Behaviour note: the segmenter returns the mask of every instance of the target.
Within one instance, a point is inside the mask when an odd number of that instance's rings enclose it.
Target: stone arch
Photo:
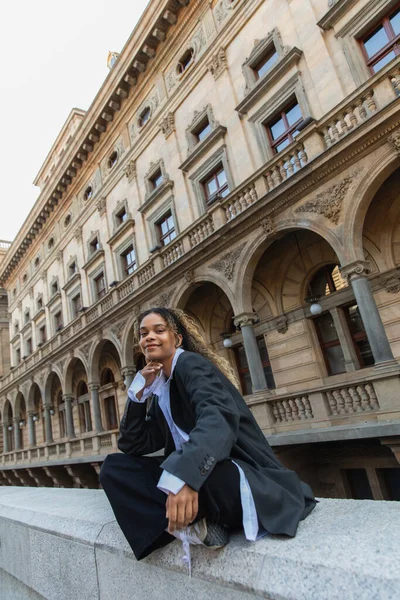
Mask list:
[[[242,262],[239,268],[237,279],[240,284],[237,293],[239,299],[241,312],[250,313],[253,311],[253,288],[255,272],[259,265],[261,259],[273,245],[288,239],[289,234],[296,232],[304,236],[307,232],[323,240],[337,258],[340,265],[344,259],[344,255],[343,248],[339,240],[334,233],[323,227],[317,224],[302,221],[300,224],[294,221],[287,221],[277,225],[274,236],[266,237],[263,232],[256,238],[250,246],[246,256],[246,260]],[[270,303],[268,310],[272,315],[275,309],[276,314],[281,314],[283,308],[277,299],[281,295],[277,292],[274,294],[268,293],[259,286],[259,293],[263,294],[265,301],[268,297]],[[289,268],[292,257],[287,259],[283,267],[285,269]],[[285,252],[281,252],[281,257],[288,254]],[[266,319],[268,314],[264,314]],[[273,303],[273,297],[276,299]]]
[[[64,393],[66,394],[73,395],[76,390],[77,384],[77,378],[81,373],[84,379],[88,384],[88,371],[86,366],[84,362],[80,357],[74,356],[68,363],[65,369],[64,388]]]
[[[215,275],[211,272],[206,274],[201,273],[193,276],[193,280],[189,281],[185,280],[177,284],[177,287],[172,297],[170,305],[183,309],[188,299],[192,292],[193,286],[197,284],[208,283],[212,283],[219,287],[227,297],[236,315],[236,300],[234,292],[231,286],[220,276]]]
[[[121,359],[123,367],[132,367],[133,370],[135,363],[134,360],[134,349],[136,345],[135,334],[135,329],[138,316],[139,313],[132,316],[127,322],[121,339],[122,355]]]
[[[365,260],[365,256],[363,246],[363,235],[365,219],[369,208],[375,196],[380,188],[385,182],[399,166],[399,159],[390,148],[378,160],[373,168],[370,168],[359,184],[355,191],[344,220],[343,240],[344,246],[344,253],[346,257],[346,261],[343,265],[351,263],[358,260]]]
[[[14,451],[14,440],[13,429],[10,430],[7,428],[13,425],[13,418],[14,414],[10,400],[6,399],[3,409],[3,422],[6,426],[6,430],[7,442],[8,451]],[[6,442],[3,440],[3,444]]]
[[[119,381],[121,377],[120,371],[121,367],[121,358],[120,351],[114,341],[106,337],[99,341],[93,349],[92,355],[90,358],[88,375],[89,375],[90,382],[99,382],[100,380],[101,368],[107,366],[109,362],[109,367],[113,372],[115,381]]]
[[[44,391],[44,396],[47,404],[51,405],[54,411],[54,414],[52,420],[52,431],[54,440],[61,439],[66,437],[66,422],[65,411],[60,408],[63,402],[63,392],[61,379],[58,373],[54,370],[49,373],[45,382]]]

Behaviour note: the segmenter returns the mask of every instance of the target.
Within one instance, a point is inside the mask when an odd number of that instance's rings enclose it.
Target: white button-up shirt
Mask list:
[[[179,347],[175,353],[173,360],[170,377],[167,379],[162,371],[150,387],[145,387],[146,382],[144,377],[138,372],[128,391],[128,397],[135,402],[145,402],[147,398],[154,394],[158,397],[158,403],[166,420],[175,444],[176,449],[180,450],[183,444],[189,440],[190,436],[175,424],[172,417],[170,405],[170,382],[178,358],[184,350]],[[246,538],[252,541],[257,540],[258,536],[259,525],[253,496],[247,479],[241,467],[235,461],[231,461],[237,466],[240,476],[240,488],[243,517],[243,527]],[[164,470],[158,483],[157,487],[167,494],[171,493],[176,494],[180,491],[185,484],[183,480],[165,470]],[[144,391],[140,400],[136,396],[142,390]]]

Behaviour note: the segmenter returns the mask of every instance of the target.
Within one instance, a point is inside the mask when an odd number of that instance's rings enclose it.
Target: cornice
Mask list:
[[[359,0],[330,0],[328,4],[332,7],[330,9],[324,16],[317,24],[320,28],[324,30],[328,30],[332,28],[348,10],[350,10]]]
[[[184,172],[187,172],[208,150],[214,143],[220,139],[223,139],[227,131],[226,126],[218,125],[203,141],[196,145],[188,157],[178,168]]]
[[[82,267],[82,269],[86,270],[89,268],[99,260],[104,258],[105,253],[103,249],[96,250],[93,254]]]
[[[128,219],[117,228],[114,233],[106,243],[111,246],[113,246],[114,245],[116,241],[126,234],[126,232],[130,230],[134,230],[135,221],[131,218],[129,219]]]

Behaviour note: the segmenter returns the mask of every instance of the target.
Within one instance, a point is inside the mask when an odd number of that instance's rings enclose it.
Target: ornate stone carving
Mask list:
[[[107,198],[103,197],[98,200],[96,205],[97,207],[97,209],[101,216],[103,216],[106,212],[107,205],[106,203],[106,199]]]
[[[185,272],[184,275],[185,278],[188,283],[192,283],[193,282],[195,277],[194,270],[189,270]]]
[[[368,275],[371,271],[371,263],[364,261],[356,261],[348,265],[346,265],[339,269],[342,277],[345,281],[350,281],[359,277],[364,277]]]
[[[239,327],[240,328],[244,326],[249,326],[249,325],[253,326],[255,323],[259,322],[259,320],[258,316],[254,313],[244,313],[234,317],[234,323],[235,327]]]
[[[386,293],[395,294],[400,292],[400,271],[398,270],[386,277],[385,276],[381,278],[381,284],[385,289]]]
[[[345,178],[339,183],[332,186],[325,191],[317,194],[314,199],[309,201],[295,209],[294,213],[300,213],[307,212],[319,214],[325,217],[336,225],[338,224],[342,208],[343,201],[345,198],[348,190],[356,174],[354,174]]]
[[[86,344],[80,348],[80,351],[84,357],[87,362],[89,356],[90,350],[92,344],[91,342]]]
[[[284,314],[283,316],[279,317],[275,320],[275,329],[279,332],[277,333],[285,334],[288,330],[288,320],[287,318]]]
[[[42,280],[44,283],[45,285],[47,282],[47,270],[45,270],[47,269],[43,270],[41,276]]]
[[[395,152],[400,153],[400,129],[395,131],[389,136],[387,140],[390,146]]]
[[[136,178],[137,173],[136,169],[136,165],[135,161],[132,160],[125,166],[124,171],[125,175],[127,178],[130,183],[134,178]]]
[[[207,42],[205,32],[203,26],[201,26],[192,39],[189,45],[193,47],[195,55],[196,56],[206,44]]]
[[[221,46],[218,51],[211,59],[208,63],[207,66],[215,81],[222,74],[227,67],[227,61],[225,49]]]
[[[60,372],[62,376],[64,372],[65,363],[65,359],[63,359],[56,363]]]
[[[127,321],[128,320],[122,320],[115,324],[111,329],[112,332],[119,341],[121,340],[124,332]]]
[[[261,226],[266,236],[272,235],[275,231],[275,225],[274,221],[272,217],[267,217],[261,221]]]
[[[33,286],[30,286],[28,290],[28,292],[30,299],[33,299],[34,290]]]
[[[63,259],[63,254],[62,250],[59,250],[56,255],[56,258],[57,262],[61,264]]]
[[[167,115],[163,117],[159,124],[160,129],[166,138],[168,138],[175,130],[175,121],[174,114],[170,112],[169,111]]]
[[[74,232],[74,236],[76,240],[80,243],[82,242],[82,233],[83,229],[82,226],[78,226],[75,230]]]
[[[219,272],[220,272],[231,282],[234,278],[236,265],[239,257],[242,251],[246,244],[244,243],[238,246],[237,246],[231,251],[225,254],[217,261],[210,266],[210,268]]]
[[[169,307],[170,305],[170,301],[173,295],[173,290],[171,290],[161,294],[161,295],[156,298],[154,302],[156,307]]]

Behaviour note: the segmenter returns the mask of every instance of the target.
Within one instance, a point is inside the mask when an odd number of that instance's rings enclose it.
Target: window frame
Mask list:
[[[400,49],[399,45],[400,39],[400,33],[396,35],[390,22],[390,18],[394,16],[395,14],[400,12],[400,3],[385,14],[385,16],[358,39],[365,62],[372,76],[376,73],[373,69],[373,66],[385,57],[390,51],[394,51],[396,56],[400,56]],[[365,40],[382,27],[385,31],[389,40],[387,44],[371,57],[368,56],[365,46]]]
[[[138,268],[137,255],[134,243],[130,241],[127,247],[120,251],[119,254],[121,262],[121,266],[123,277],[123,279],[132,275],[134,271]],[[133,252],[135,260],[128,264],[127,256]],[[132,266],[134,265],[131,272],[128,271]]]
[[[165,213],[156,221],[155,225],[157,228],[157,235],[159,243],[163,248],[173,242],[177,238],[177,233],[174,216],[171,209]],[[171,218],[173,223],[173,228],[167,230],[165,234],[162,233],[162,224],[168,221]],[[174,235],[169,241],[165,243],[165,239],[171,235],[171,231]]]
[[[330,377],[341,375],[346,372],[345,363],[345,358],[342,345],[339,334],[336,327],[332,314],[328,311],[324,311],[323,313],[312,319],[314,327],[317,337],[319,344],[320,349],[325,363],[327,374]],[[339,346],[342,352],[343,358],[344,370],[334,373],[332,371],[327,354],[325,351],[326,348],[337,347],[335,346]],[[319,326],[317,325],[319,318],[329,315],[335,328],[337,338],[328,342],[323,341],[321,332]]]
[[[295,139],[293,135],[297,130],[298,126],[305,120],[303,116],[290,126],[287,117],[287,113],[298,105],[301,113],[301,107],[296,98],[294,102],[290,102],[266,122],[264,123],[272,150],[275,155],[285,151],[286,147],[280,150],[276,148],[286,140],[289,140],[288,147]],[[283,134],[274,140],[272,135],[271,124],[280,121],[282,119],[286,128]]]
[[[247,359],[244,349],[244,345],[245,344],[241,343],[236,345],[231,349],[234,351],[235,362],[243,395],[249,395],[253,394],[251,379],[250,380],[251,391],[248,393],[246,392],[244,382],[244,375],[248,374],[250,378],[250,370],[248,364],[247,367],[241,367],[238,354],[240,349],[243,349],[244,354],[247,363]],[[270,370],[269,374],[272,378],[273,382],[273,387],[268,387],[269,390],[273,390],[276,389],[276,384],[271,363],[267,346],[265,339],[265,336],[262,334],[256,336],[257,345],[260,350],[259,345],[261,341],[264,345],[268,358],[268,360],[261,360],[263,368],[264,373],[267,381],[267,375],[265,372],[266,368]],[[261,352],[260,357],[261,359]]]
[[[216,166],[207,176],[201,183],[203,187],[205,199],[207,207],[211,206],[214,202],[221,198],[225,198],[231,192],[226,172],[222,163]],[[213,194],[209,194],[207,186],[210,181],[214,180],[216,182],[217,188]],[[218,174],[224,173],[226,181],[223,185],[219,185]],[[227,191],[226,195],[222,195],[222,194]]]
[[[357,342],[363,341],[368,343],[370,348],[372,357],[373,357],[372,352],[366,332],[363,323],[362,325],[365,330],[355,333],[352,330],[349,309],[357,303],[346,304],[346,305],[342,307],[344,312],[352,342],[354,349],[356,353],[359,364],[359,369],[368,368],[374,365],[374,361],[372,365],[366,365],[363,359],[359,348]]]
[[[97,275],[92,276],[93,286],[95,297],[95,301],[97,301],[103,298],[107,293],[107,283],[106,279],[105,270],[106,269],[102,268],[95,274]],[[97,283],[100,278],[103,278],[104,282],[104,287],[99,290],[98,283]],[[100,290],[100,295],[99,293]]]

